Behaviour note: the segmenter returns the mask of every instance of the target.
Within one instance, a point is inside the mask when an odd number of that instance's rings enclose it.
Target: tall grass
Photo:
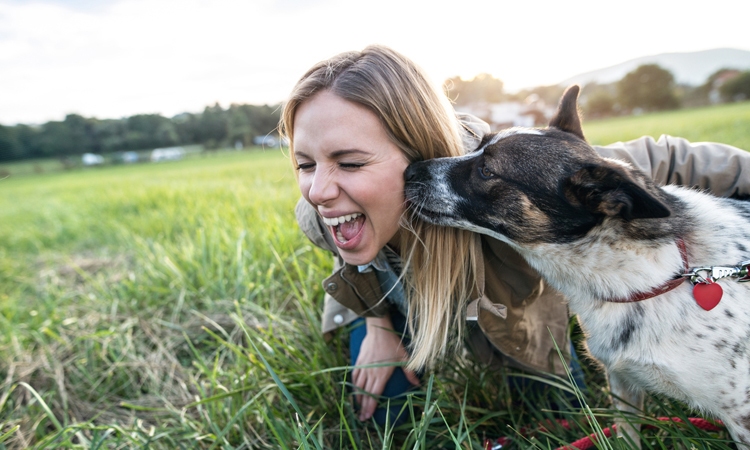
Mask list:
[[[532,375],[481,366],[470,354],[456,355],[435,372],[425,374],[422,385],[408,396],[410,420],[396,429],[358,421],[352,404],[345,331],[327,339],[319,332],[323,292],[319,282],[331,271],[329,255],[310,245],[297,228],[292,210],[299,194],[286,158],[277,151],[258,150],[157,165],[124,166],[6,178],[0,185],[0,448],[358,448],[483,448],[483,439],[511,436],[514,448],[556,448],[612,423],[613,416],[602,375],[594,364],[585,363],[589,416],[574,400],[568,380],[547,380],[548,389],[518,390],[506,381]],[[658,427],[643,430],[645,448],[728,448],[725,433],[707,433],[692,426],[657,423],[654,416],[686,417],[696,414],[665,398],[650,398],[644,414],[631,419]],[[609,440],[611,448],[629,448],[623,440]],[[555,421],[563,417],[575,425],[568,430]],[[700,140],[724,140],[720,134]]]
[[[737,103],[699,108],[686,109],[635,116],[621,117],[603,120],[584,121],[583,126],[585,135],[591,144],[604,145],[619,141],[627,141],[646,135],[652,136],[656,139],[663,134],[682,137],[692,142],[709,141],[717,141],[750,151],[750,102]]]

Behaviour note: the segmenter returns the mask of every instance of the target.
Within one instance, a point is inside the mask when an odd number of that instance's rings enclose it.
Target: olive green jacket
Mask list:
[[[482,264],[478,264],[478,285],[474,297],[466,310],[467,320],[476,320],[479,326],[469,337],[476,356],[488,363],[498,362],[536,371],[565,375],[553,341],[564,351],[568,348],[568,311],[563,296],[549,285],[507,244],[487,236],[480,236]],[[648,174],[660,185],[676,184],[707,189],[716,196],[750,196],[750,154],[730,146],[713,143],[691,143],[683,139],[664,135],[657,142],[648,136],[631,141],[593,147],[603,156],[626,161]],[[334,273],[322,282],[326,293],[322,320],[323,332],[329,332],[360,317],[383,316],[389,313],[390,304],[383,300],[383,293],[374,272],[360,274],[356,266],[349,265],[340,258],[332,238],[316,212],[304,199],[300,199],[295,210],[300,228],[315,245],[334,254]],[[474,149],[478,143],[467,137],[465,146]],[[473,127],[481,135],[483,128]]]

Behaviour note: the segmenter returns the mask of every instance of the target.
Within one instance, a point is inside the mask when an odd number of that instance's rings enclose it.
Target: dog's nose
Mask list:
[[[419,171],[418,168],[418,162],[409,165],[406,170],[404,174],[404,178],[406,182],[408,182],[416,180]]]

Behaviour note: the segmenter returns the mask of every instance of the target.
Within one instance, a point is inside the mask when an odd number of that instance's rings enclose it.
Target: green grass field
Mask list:
[[[345,383],[347,338],[343,333],[326,342],[319,332],[323,292],[319,282],[331,271],[329,256],[310,245],[297,228],[292,210],[299,194],[287,159],[277,149],[219,153],[177,162],[10,176],[0,183],[0,448],[153,448],[157,449],[280,448],[444,448],[481,449],[483,438],[513,436],[513,448],[556,448],[594,431],[590,416],[605,428],[613,418],[602,375],[593,364],[586,367],[588,416],[555,388],[538,397],[507,387],[506,375],[477,365],[470,356],[455,355],[437,371],[425,374],[423,385],[408,398],[416,413],[409,423],[393,431],[357,421]],[[750,102],[720,107],[587,123],[583,130],[594,144],[664,133],[700,140],[715,140],[750,149]],[[654,417],[697,415],[678,404],[659,397],[649,399],[645,413],[632,419],[656,427],[644,430],[644,448],[734,448],[725,435],[656,421]],[[562,417],[576,424],[570,431],[547,421]],[[624,440],[609,440],[611,448],[630,448]],[[553,380],[552,384],[569,388],[566,380]]]
[[[625,141],[648,135],[657,139],[663,134],[682,137],[692,142],[716,141],[732,145],[750,151],[750,101],[731,104],[663,112],[637,116],[632,116],[593,121],[583,121],[584,134],[591,144],[604,145],[619,141]]]

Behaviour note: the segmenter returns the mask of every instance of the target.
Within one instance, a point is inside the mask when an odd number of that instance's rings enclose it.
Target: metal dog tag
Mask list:
[[[730,277],[739,277],[741,269],[737,267],[729,267],[715,266],[711,268],[711,274],[710,276],[713,281],[723,278]]]

